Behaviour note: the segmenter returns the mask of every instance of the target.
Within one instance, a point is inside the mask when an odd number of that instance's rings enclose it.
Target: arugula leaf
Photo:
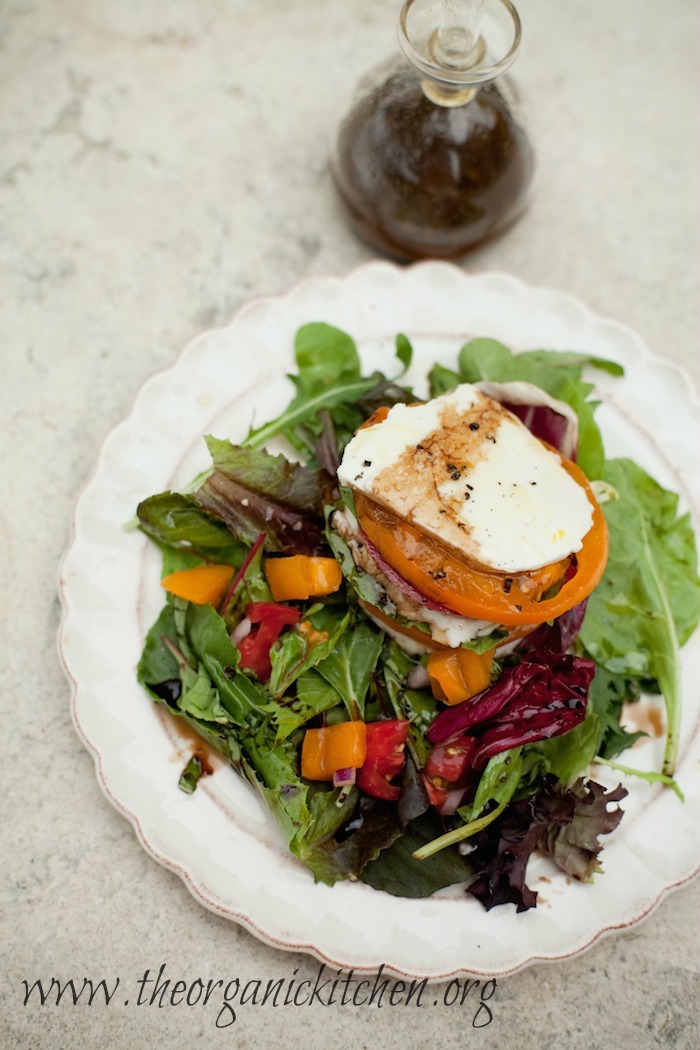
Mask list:
[[[297,376],[293,378],[299,392],[307,396],[311,396],[338,383],[359,379],[361,375],[360,362],[355,343],[348,334],[326,323],[315,322],[304,325],[298,331],[295,338],[295,356],[298,372]]]
[[[436,362],[429,372],[428,378],[430,397],[433,398],[449,392],[459,385],[463,381],[460,375],[456,372]]]
[[[565,351],[537,350],[526,351],[515,354],[503,344],[491,338],[477,338],[464,345],[459,354],[459,365],[462,381],[473,383],[483,379],[499,382],[521,380],[533,383],[556,397],[558,388],[567,380],[579,382],[584,367],[588,364],[620,377],[625,371],[617,362],[591,355]]]
[[[171,647],[165,645],[163,639],[169,639],[172,647],[177,648],[178,635],[172,603],[168,602],[163,608],[156,621],[148,632],[137,668],[137,679],[156,699],[163,700],[165,695],[171,695],[173,690],[157,691],[155,687],[180,680],[180,665]]]
[[[372,676],[382,648],[382,636],[365,622],[359,622],[352,630],[344,631],[329,656],[316,665],[316,670],[337,692],[344,702],[351,719],[363,719],[365,700]]]
[[[405,334],[399,333],[396,337],[396,357],[403,366],[404,372],[410,367],[413,355],[413,350],[411,342]]]
[[[168,709],[193,727],[202,738],[222,754],[238,769],[240,758],[240,749],[229,717],[223,718],[226,713],[223,708],[218,711],[222,721],[216,722],[198,716],[196,703],[189,704],[185,697],[181,675],[181,668],[189,668],[184,674],[193,681],[197,681],[197,675],[187,663],[181,650],[182,646],[189,648],[186,641],[180,637],[176,625],[176,610],[168,601],[148,634],[137,671],[138,680],[155,700],[166,705]],[[202,679],[206,698],[216,700],[205,674]],[[204,715],[211,713],[204,704]],[[185,707],[180,706],[184,699]]]
[[[610,555],[603,579],[590,597],[580,637],[587,652],[609,672],[635,679],[656,681],[664,697],[667,716],[667,738],[662,772],[670,777],[673,773],[678,744],[681,699],[680,692],[679,649],[700,621],[700,581],[698,577],[695,541],[688,514],[677,518],[678,496],[665,490],[632,460],[620,459],[607,462],[603,480],[615,488],[620,497],[603,505],[610,535]]]
[[[308,788],[308,804],[310,821],[307,827],[301,830],[292,842],[292,851],[306,862],[315,850],[329,841],[351,821],[358,804],[360,796],[358,789],[353,788],[346,794],[346,789],[332,789],[330,785],[310,784]]]
[[[210,605],[197,606],[178,600],[178,604],[168,603],[149,632],[136,675],[156,699],[166,700],[171,708],[201,723],[237,724],[241,726],[259,723],[262,719],[262,708],[265,698],[255,683],[237,670],[239,654],[229,637],[224,621]],[[172,686],[177,679],[181,683],[179,692]]]
[[[423,861],[450,847],[481,833],[502,814],[518,788],[522,773],[521,749],[517,747],[493,757],[486,767],[479,783],[474,801],[471,807],[464,807],[457,811],[465,823],[423,844],[414,855],[417,860]]]
[[[181,670],[182,692],[178,702],[179,710],[194,717],[199,721],[216,722],[227,724],[231,721],[229,713],[221,703],[219,692],[214,686],[212,680],[205,667],[200,664],[195,667],[183,663]]]
[[[381,407],[386,406],[390,407],[398,403],[410,403],[418,400],[411,389],[399,385],[395,380],[382,377],[367,393],[358,398],[355,403],[360,415],[360,422],[365,420]],[[355,415],[352,427],[353,432],[359,424]],[[352,432],[348,437],[352,436]]]
[[[191,757],[179,778],[178,787],[187,794],[192,794],[195,790],[199,781],[204,773],[204,768],[201,758],[196,754]]]
[[[221,704],[219,695],[205,666],[197,660],[191,649],[185,628],[187,603],[177,598],[173,605],[171,626],[175,628],[175,639],[166,634],[160,635],[160,643],[169,651],[177,666],[181,689],[176,699],[177,711],[191,716],[199,721],[229,723],[231,718]],[[151,687],[150,691],[157,697],[170,694],[174,698],[172,691],[168,690],[163,694],[162,688]]]
[[[407,681],[409,673],[420,662],[415,658],[411,657],[402,650],[394,640],[386,641],[381,659],[384,685],[395,716],[408,719],[410,723],[407,746],[413,761],[418,769],[423,769],[433,745],[427,740],[426,735],[430,725],[436,716],[440,706],[429,691],[408,688]]]
[[[588,712],[595,714],[598,724],[597,738],[595,742],[594,755],[610,759],[630,748],[637,740],[645,735],[642,731],[629,733],[620,723],[621,712],[624,703],[638,700],[640,695],[639,683],[624,675],[613,673],[598,665],[588,693]]]
[[[295,384],[297,392],[287,408],[277,418],[258,428],[250,431],[243,444],[251,448],[259,449],[274,436],[283,434],[298,448],[313,449],[313,441],[302,430],[310,427],[313,434],[320,434],[319,413],[325,409],[333,410],[335,422],[337,410],[355,406],[379,387],[389,382],[381,372],[374,372],[370,377],[363,377],[355,343],[347,334],[327,324],[317,322],[300,327],[295,340],[295,352],[298,374],[290,377]],[[411,359],[410,344],[404,335],[397,338],[397,356],[404,367],[398,378],[404,373]],[[344,421],[349,434],[362,422],[363,416],[355,412],[350,421],[346,415]],[[300,440],[299,427],[302,431]]]
[[[574,409],[578,418],[578,426],[577,463],[589,479],[600,479],[604,471],[605,457],[603,439],[593,414],[597,404],[586,400],[587,394],[592,388],[589,384],[577,383],[567,379],[558,389],[557,394],[558,399],[567,403]]]
[[[484,337],[471,340],[462,347],[458,356],[458,363],[461,382],[477,383],[480,379],[502,382],[515,378],[522,379],[527,378],[521,374],[514,375],[512,370],[514,355],[505,345],[494,339]]]
[[[484,769],[478,784],[472,804],[458,811],[463,820],[468,824],[473,821],[493,802],[496,806],[511,800],[518,786],[522,772],[521,747],[516,747],[492,757]]]
[[[684,795],[676,781],[671,777],[659,772],[641,770],[596,756],[595,761],[625,774],[629,776],[633,776],[646,781],[648,783],[661,783],[671,788],[681,801],[684,801]]]
[[[320,606],[307,612],[305,618],[282,636],[270,652],[272,671],[268,687],[270,694],[275,698],[281,697],[298,677],[307,670],[317,665],[331,653],[351,621],[352,612],[328,606]]]
[[[255,736],[243,738],[244,769],[248,777],[261,794],[277,821],[292,851],[313,871],[316,877],[331,882],[355,872],[353,858],[348,858],[348,866],[329,864],[326,854],[336,832],[351,819],[358,804],[359,792],[354,788],[345,796],[342,790],[304,782],[299,775],[297,746],[290,740],[275,744],[267,727],[263,727]]]
[[[267,698],[263,689],[246,675],[238,671],[239,652],[231,640],[224,620],[211,606],[189,604],[186,617],[186,631],[194,653],[200,662],[200,674],[203,669],[216,687],[217,694],[227,719],[242,727],[256,726],[263,720]]]
[[[289,845],[298,836],[303,837],[311,823],[307,802],[309,787],[300,779],[296,750],[289,740],[275,746],[272,741],[267,726],[263,726],[255,735],[247,736],[242,742],[242,768],[248,779],[258,791],[275,818]]]

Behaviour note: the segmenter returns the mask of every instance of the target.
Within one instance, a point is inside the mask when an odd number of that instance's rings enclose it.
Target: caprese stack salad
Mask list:
[[[487,907],[510,901],[523,911],[537,902],[525,879],[527,859],[538,848],[574,877],[586,881],[598,868],[599,836],[615,829],[623,811],[607,807],[628,793],[621,786],[608,791],[587,776],[591,761],[609,762],[638,738],[620,723],[623,702],[634,702],[655,673],[647,629],[640,630],[640,646],[650,649],[645,669],[599,658],[617,629],[610,589],[630,587],[610,546],[616,579],[608,580],[609,537],[620,543],[620,513],[630,529],[648,529],[654,498],[630,496],[639,467],[605,459],[582,369],[587,365],[618,370],[614,363],[547,350],[514,355],[493,340],[472,341],[461,350],[458,371],[435,365],[426,400],[380,373],[364,377],[352,339],[327,325],[313,324],[297,334],[296,394],[285,412],[238,443],[207,438],[214,467],[193,493],[151,496],[138,507],[139,526],[163,548],[166,605],[146,641],[138,676],[152,696],[192,725],[262,793],[293,852],[324,882],[351,877],[400,895],[421,896],[460,882]],[[679,646],[700,617],[700,593],[692,532],[686,519],[672,516],[656,556],[683,562],[683,622],[669,625]],[[678,734],[679,700],[668,688],[666,769],[644,777],[674,786],[672,762]],[[271,455],[263,446],[278,435],[287,439],[294,455]],[[207,766],[193,759],[181,784],[190,791]],[[396,353],[406,368],[411,344],[399,336]]]

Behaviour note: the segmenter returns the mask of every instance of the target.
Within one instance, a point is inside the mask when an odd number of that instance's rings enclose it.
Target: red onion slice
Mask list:
[[[349,787],[354,785],[356,781],[356,769],[353,767],[345,767],[335,771],[333,775],[333,787],[338,788]]]

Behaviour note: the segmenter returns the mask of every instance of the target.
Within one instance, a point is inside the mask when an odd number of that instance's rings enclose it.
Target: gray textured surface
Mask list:
[[[698,913],[700,882],[668,897],[643,925],[605,940],[577,960],[534,968],[497,983],[491,1025],[473,1029],[474,1005],[434,1006],[445,987],[430,990],[424,1007],[240,1007],[235,1025],[216,1031],[217,1007],[122,1006],[143,971],[165,964],[173,980],[313,977],[319,966],[307,958],[279,953],[196,904],[180,881],[145,855],[129,826],[106,802],[69,718],[69,691],[54,650],[60,612],[53,583],[70,528],[71,508],[108,430],[126,413],[141,382],[204,326],[224,322],[249,295],[281,292],[309,273],[342,273],[371,255],[344,227],[328,180],[326,146],[344,97],[360,73],[393,49],[397,4],[386,0],[228,0],[121,0],[5,0],[0,9],[0,298],[2,373],[2,703],[2,1047],[185,1047],[202,1037],[208,1045],[286,1047],[509,1047],[590,1050],[700,1047]],[[700,155],[694,109],[698,83],[699,8],[693,0],[521,1],[527,38],[516,71],[529,99],[540,158],[539,190],[529,213],[505,238],[468,259],[464,267],[500,269],[577,294],[595,310],[636,327],[655,352],[685,364],[698,382]],[[22,1006],[22,980],[51,977],[123,981],[112,1006]]]

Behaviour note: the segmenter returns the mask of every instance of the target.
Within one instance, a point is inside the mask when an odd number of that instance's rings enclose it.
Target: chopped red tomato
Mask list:
[[[447,783],[454,784],[458,783],[468,771],[470,759],[476,745],[475,738],[466,735],[462,735],[433,748],[425,765],[425,772],[431,778],[438,777]]]
[[[252,627],[251,632],[238,643],[240,658],[239,666],[244,669],[252,670],[261,682],[268,682],[271,672],[270,649],[285,627],[297,623],[301,617],[300,611],[294,607],[277,603],[264,602],[248,603],[244,615],[251,621]]]
[[[392,783],[393,778],[402,772],[405,761],[405,748],[409,725],[409,721],[395,719],[366,724],[366,735],[367,752],[365,760],[357,775],[357,784],[361,790],[374,797],[389,801],[396,801],[400,793],[400,785]]]
[[[456,789],[465,788],[470,768],[470,762],[477,743],[476,739],[466,735],[462,735],[437,746],[431,751],[423,771],[423,778],[430,803],[442,812],[449,796],[453,795]]]

